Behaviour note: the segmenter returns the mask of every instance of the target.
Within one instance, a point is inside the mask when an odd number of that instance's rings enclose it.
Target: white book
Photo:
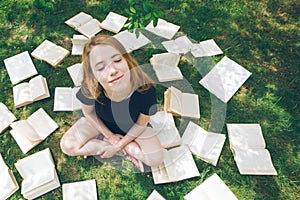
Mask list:
[[[190,121],[184,132],[182,136],[182,144],[184,144],[188,145],[192,153],[194,154],[201,159],[215,166],[216,166],[225,142],[226,136],[223,134],[208,132],[202,128],[198,125],[191,121]]]
[[[90,179],[92,180],[78,181],[79,182],[66,183],[62,185],[63,200],[75,200],[73,199],[80,200],[95,200],[99,199],[97,197],[96,180],[94,179]]]
[[[159,184],[172,182],[176,182],[178,181],[187,179],[198,176],[200,175],[198,169],[191,153],[189,149],[186,145],[182,146],[176,147],[175,148],[168,150],[164,150],[164,162],[160,165],[156,167],[151,167],[153,177],[154,181],[155,184]]]
[[[81,102],[76,98],[76,94],[80,88],[78,87],[70,88],[72,87],[57,87],[55,88],[54,103],[54,111],[73,111],[80,110],[81,108]]]
[[[187,93],[182,92],[174,86],[170,86],[164,93],[164,110],[173,114],[173,115],[191,118],[195,119],[199,119],[200,117],[200,113],[199,98],[197,94]]]
[[[169,39],[173,38],[173,37],[177,32],[180,28],[180,26],[176,25],[166,21],[166,20],[159,18],[158,21],[157,25],[154,27],[153,19],[145,28],[145,29],[152,33],[153,33],[159,36],[164,38]]]
[[[13,85],[20,82],[37,74],[38,74],[37,70],[36,69],[28,52],[29,51],[26,51],[8,58],[4,59],[4,63],[8,73],[10,79]]]
[[[13,137],[24,154],[40,143],[47,138],[50,134],[54,132],[58,127],[57,123],[49,116],[43,108],[39,108],[39,109],[29,116],[26,120],[22,120],[16,121],[12,123],[10,125],[12,129],[10,132]]]
[[[80,86],[83,78],[83,74],[82,63],[77,63],[67,68],[67,70],[75,86]]]
[[[127,31],[129,30],[125,30],[113,36],[115,38],[124,46],[127,52],[128,53],[129,53],[146,45],[150,43],[152,42],[145,36],[141,33],[139,32],[138,36],[136,35],[135,30],[132,32]]]
[[[167,200],[158,192],[156,192],[158,191],[154,189],[151,194],[150,194],[146,200]]]
[[[89,38],[90,38],[95,35],[102,30],[100,26],[101,26],[101,24],[98,20],[94,18],[90,15],[86,13],[82,12],[80,12],[71,18],[65,21],[65,23],[79,32]]]
[[[213,39],[211,39],[203,41],[198,44],[193,44],[193,46],[191,52],[193,56],[197,58],[198,57],[202,57],[218,55],[223,54],[223,52]]]
[[[0,194],[0,199],[2,200],[7,199],[14,193],[19,189],[19,186],[11,169],[9,169],[4,160],[1,154],[0,155]]]
[[[46,78],[40,75],[38,75],[30,80],[29,82],[24,82],[17,85],[13,87],[14,106],[17,108],[20,107],[30,104],[36,101],[37,101],[50,97],[50,95],[47,83]]]
[[[160,111],[150,117],[150,123],[158,138],[163,148],[168,148],[176,146],[179,146],[181,143],[181,138],[178,130],[175,124],[174,119],[172,114],[164,111]]]
[[[22,177],[23,179],[21,186],[21,193],[25,199],[33,199],[38,197],[59,187],[60,187],[60,183],[56,172],[55,167],[51,153],[49,148],[43,150],[21,159],[16,162],[15,165],[16,168]]]
[[[193,47],[193,44],[186,35],[176,38],[177,39],[162,42],[162,44],[168,52],[172,53],[181,54],[185,54],[189,52]]]
[[[16,117],[14,115],[7,107],[4,103],[0,102],[0,133],[1,133],[8,127],[9,127],[10,124],[16,120]]]
[[[152,55],[152,58],[150,58],[150,62],[152,65],[154,70],[157,77],[160,82],[164,82],[183,79],[183,76],[179,67],[178,66],[180,59],[180,55],[172,53],[159,53],[161,54],[156,54]]]
[[[101,22],[101,28],[105,29],[114,33],[117,33],[122,29],[126,22],[128,18],[119,14],[113,12],[109,12],[109,13],[106,17],[104,21]]]
[[[56,66],[60,64],[63,60],[65,58],[71,53],[66,49],[60,46],[55,44],[52,42],[48,40],[44,40],[31,54],[34,58],[41,60],[42,60],[55,67]]]
[[[89,39],[83,35],[73,35],[72,42],[72,49],[71,54],[74,55],[82,55],[84,46],[88,41]]]
[[[246,80],[250,77],[251,73],[240,65],[235,62],[227,57],[225,55],[213,68],[213,69],[206,74],[199,82],[199,83],[204,87],[210,92],[225,103],[227,103],[231,98],[238,90]]]
[[[229,188],[217,174],[214,174],[208,178],[202,183],[187,194],[184,196],[184,200],[196,200],[200,199],[207,200],[238,200],[236,196],[235,196]]]
[[[263,136],[261,128],[259,124],[232,124],[228,123],[227,128],[230,142],[230,146],[234,156],[238,169],[241,174],[254,175],[277,175],[276,169],[274,168],[271,157],[269,152],[266,148],[266,144]]]

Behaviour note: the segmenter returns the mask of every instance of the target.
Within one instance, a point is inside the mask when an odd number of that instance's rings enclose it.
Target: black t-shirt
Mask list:
[[[137,120],[140,114],[141,113],[147,115],[154,115],[157,111],[157,101],[156,90],[153,86],[150,89],[142,92],[134,91],[132,95],[128,98],[122,101],[118,102],[111,101],[102,91],[101,95],[100,95],[97,100],[87,98],[83,95],[81,89],[77,92],[76,96],[83,104],[90,105],[94,105],[95,107],[96,114],[103,122],[113,133],[125,135],[134,124]]]

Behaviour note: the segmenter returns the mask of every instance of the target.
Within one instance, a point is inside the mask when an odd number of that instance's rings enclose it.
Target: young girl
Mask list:
[[[64,135],[61,140],[61,147],[63,152],[71,156],[84,155],[99,155],[103,158],[109,158],[115,155],[122,155],[134,162],[139,169],[142,170],[142,164],[136,161],[141,161],[149,166],[156,166],[162,163],[163,159],[163,151],[160,143],[156,135],[153,130],[149,125],[150,116],[157,112],[156,91],[150,78],[145,74],[137,63],[126,51],[120,42],[113,37],[105,35],[99,35],[92,38],[85,46],[83,52],[83,80],[79,91],[76,96],[82,103],[82,109],[84,116],[77,121]]]

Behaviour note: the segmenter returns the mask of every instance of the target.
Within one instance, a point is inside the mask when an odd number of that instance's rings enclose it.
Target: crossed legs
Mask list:
[[[64,134],[62,138],[60,143],[62,151],[66,154],[72,156],[97,155],[101,155],[110,144],[108,142],[95,138],[101,133],[95,128],[83,117],[82,117]],[[149,166],[156,166],[162,163],[163,159],[163,150],[159,141],[152,128],[147,127],[140,136],[126,146],[124,149],[128,154],[140,160]]]

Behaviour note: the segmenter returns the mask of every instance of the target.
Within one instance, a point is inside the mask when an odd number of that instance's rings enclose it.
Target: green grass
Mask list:
[[[300,168],[299,133],[300,129],[299,100],[299,76],[299,38],[300,34],[299,19],[300,3],[295,0],[251,1],[217,0],[213,1],[183,0],[173,1],[161,0],[156,3],[164,14],[163,18],[180,26],[182,31],[197,42],[213,38],[228,57],[240,64],[253,74],[225,106],[226,115],[225,122],[254,123],[259,123],[262,127],[268,150],[270,151],[274,165],[278,172],[278,176],[248,176],[240,175],[233,158],[227,139],[217,166],[213,166],[195,158],[201,176],[171,184],[154,185],[151,173],[141,174],[132,172],[132,166],[123,166],[126,170],[121,171],[113,169],[107,164],[99,162],[94,158],[68,157],[61,152],[59,145],[60,139],[64,133],[74,122],[73,112],[53,112],[53,99],[55,86],[73,86],[66,70],[68,66],[80,61],[80,57],[70,56],[64,60],[62,64],[54,68],[44,62],[33,59],[38,72],[47,78],[51,98],[43,100],[21,108],[15,109],[13,104],[12,85],[2,61],[0,65],[0,102],[5,103],[18,119],[25,119],[39,107],[43,107],[59,125],[59,129],[44,141],[24,156],[20,150],[8,130],[0,135],[0,152],[15,175],[19,184],[21,184],[21,178],[14,166],[15,161],[50,146],[61,182],[62,183],[96,178],[99,199],[146,199],[154,188],[167,199],[183,199],[183,196],[211,175],[216,172],[239,199],[299,199],[300,183]],[[128,16],[126,10],[130,5],[125,1],[99,1],[93,0],[85,1],[81,0],[73,1],[53,0],[49,1],[41,0],[2,0],[0,4],[0,30],[1,34],[0,43],[0,56],[1,60],[27,50],[31,53],[43,40],[48,39],[70,50],[72,36],[76,31],[64,24],[64,21],[81,11],[88,13],[102,21],[110,10]],[[192,84],[192,88],[200,97],[201,118],[198,122],[206,129],[214,125],[218,119],[218,114],[211,110],[213,101],[207,90],[197,83],[206,72],[212,67],[208,60],[204,68],[198,69],[187,62],[181,62],[180,67],[186,79]],[[145,49],[134,52],[140,63],[148,63],[148,59],[155,50],[151,49]],[[62,199],[61,187],[39,198],[40,199]],[[186,120],[176,119],[176,123],[182,133],[186,124]],[[162,103],[162,92],[168,84],[158,86],[159,102]],[[227,135],[226,128],[222,123],[217,128]],[[22,197],[19,190],[10,199],[18,199]],[[184,88],[178,81],[171,83]],[[217,62],[223,56],[218,56],[213,59]]]

